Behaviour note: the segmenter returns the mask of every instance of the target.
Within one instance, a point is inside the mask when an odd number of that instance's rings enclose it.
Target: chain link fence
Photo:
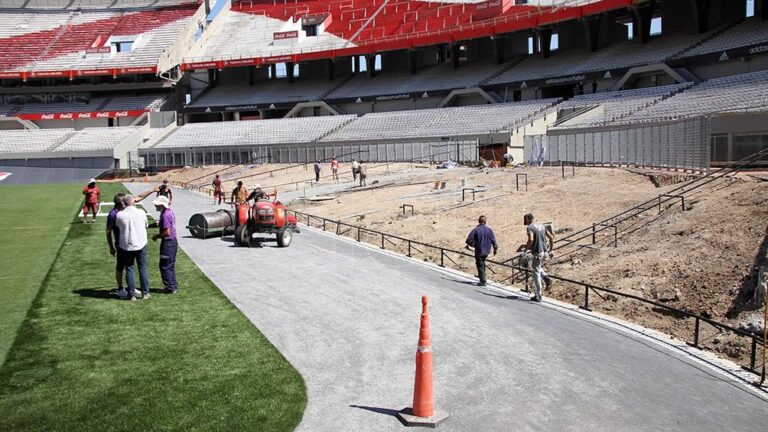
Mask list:
[[[630,166],[676,170],[707,171],[710,165],[710,140],[711,132],[710,119],[705,116],[691,119],[659,123],[651,123],[631,125],[618,125],[590,128],[551,130],[545,135],[534,135],[525,137],[524,146],[524,158],[531,165],[568,162],[589,165],[612,166]]]
[[[313,143],[301,145],[250,146],[202,148],[149,149],[140,151],[147,166],[194,166],[218,164],[257,163],[310,163],[316,161],[327,161],[334,157],[338,158],[340,162],[350,162],[354,159],[370,162],[403,162],[412,161],[435,162],[449,160],[460,162],[477,162],[479,158],[479,140],[440,140],[436,141],[402,142],[377,142],[326,144]]]

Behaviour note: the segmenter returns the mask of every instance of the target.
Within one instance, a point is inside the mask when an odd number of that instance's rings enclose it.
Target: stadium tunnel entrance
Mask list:
[[[541,87],[541,98],[545,99],[550,98],[561,98],[565,100],[572,98],[576,95],[584,93],[584,88],[582,83],[570,83],[568,84],[546,87]]]

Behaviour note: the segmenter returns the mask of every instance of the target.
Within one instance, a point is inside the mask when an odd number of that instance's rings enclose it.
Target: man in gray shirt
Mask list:
[[[534,223],[534,217],[530,212],[524,216],[524,225],[527,226],[527,242],[524,249],[531,252],[532,260],[534,289],[535,293],[531,298],[532,301],[541,302],[542,300],[541,290],[542,278],[544,281],[548,290],[551,286],[552,280],[546,273],[543,268],[543,260],[546,255],[552,256],[553,245],[554,241],[554,235],[542,223]]]

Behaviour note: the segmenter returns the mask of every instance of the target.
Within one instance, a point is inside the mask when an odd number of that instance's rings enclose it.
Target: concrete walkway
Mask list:
[[[462,431],[763,431],[768,414],[768,401],[741,383],[644,337],[544,304],[536,304],[498,290],[479,289],[467,279],[309,229],[294,237],[293,246],[282,250],[267,242],[263,248],[236,248],[231,238],[198,240],[179,229],[181,247],[238,308],[264,333],[306,379],[309,402],[298,431],[399,431],[405,429],[392,413],[411,404],[421,294],[430,298],[437,406],[451,414],[439,430]],[[193,213],[216,210],[208,198],[182,190],[174,190],[174,207],[182,227]],[[134,192],[147,188],[144,184],[127,185]],[[184,283],[182,279],[179,299],[183,300]]]

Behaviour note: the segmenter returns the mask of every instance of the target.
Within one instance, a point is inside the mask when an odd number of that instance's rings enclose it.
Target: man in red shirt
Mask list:
[[[91,178],[88,184],[84,186],[82,192],[85,197],[85,201],[83,209],[83,218],[82,223],[86,223],[89,210],[93,213],[93,221],[95,224],[96,217],[98,210],[98,206],[100,202],[100,190],[96,184],[96,179]]]
[[[214,186],[213,203],[214,205],[217,204],[217,197],[218,199],[218,203],[220,206],[224,195],[222,185],[222,181],[218,173],[212,183],[213,188]]]

